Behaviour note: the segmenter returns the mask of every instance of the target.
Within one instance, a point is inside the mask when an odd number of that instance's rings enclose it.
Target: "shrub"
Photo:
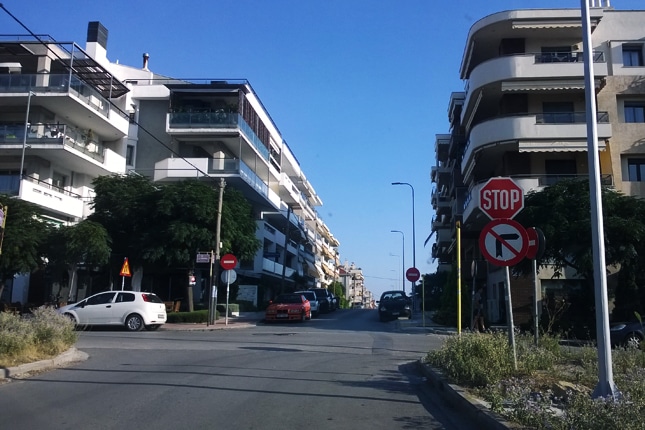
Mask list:
[[[0,313],[0,365],[7,367],[53,357],[66,350],[76,342],[77,336],[73,323],[67,318],[58,314],[52,309],[38,309],[28,316],[22,316],[9,313]]]
[[[208,322],[209,310],[199,310],[198,311],[188,312],[173,312],[167,314],[167,323],[204,323]],[[219,313],[220,312],[216,311],[215,319],[219,319]]]

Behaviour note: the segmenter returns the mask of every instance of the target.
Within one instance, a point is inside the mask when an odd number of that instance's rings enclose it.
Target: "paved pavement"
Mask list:
[[[444,399],[461,413],[469,414],[479,429],[502,430],[519,428],[492,413],[484,402],[471,396],[460,387],[452,384],[437,370],[419,361],[417,363],[420,370],[432,387],[442,392]],[[73,347],[69,350],[55,358],[8,368],[0,368],[0,383],[27,377],[35,373],[59,367],[64,367],[75,362],[87,360],[89,356]],[[264,312],[240,313],[239,316],[217,319],[214,325],[203,323],[195,323],[165,324],[158,329],[162,331],[208,331],[247,328],[254,326],[264,320]],[[452,335],[457,333],[457,328],[442,326],[432,321],[430,313],[426,313],[426,319],[418,313],[410,320],[400,319],[396,321],[397,329],[406,332],[421,332],[446,335]]]

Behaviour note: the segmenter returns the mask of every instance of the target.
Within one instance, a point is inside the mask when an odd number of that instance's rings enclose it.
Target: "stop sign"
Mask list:
[[[496,177],[488,180],[480,190],[480,208],[490,219],[511,219],[524,208],[524,196],[523,189],[514,181],[510,178],[506,177]]]
[[[414,267],[412,267],[408,269],[407,268],[406,275],[407,280],[411,282],[415,282],[420,279],[420,273],[418,269]]]

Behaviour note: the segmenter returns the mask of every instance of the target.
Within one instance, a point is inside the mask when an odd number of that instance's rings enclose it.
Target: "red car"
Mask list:
[[[303,322],[307,319],[311,319],[311,307],[309,302],[302,294],[291,293],[293,294],[281,294],[271,301],[266,310],[265,317],[265,322],[295,320]]]

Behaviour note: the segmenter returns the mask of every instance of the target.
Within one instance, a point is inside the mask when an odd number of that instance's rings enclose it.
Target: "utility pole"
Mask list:
[[[219,274],[221,245],[221,221],[224,191],[226,184],[224,179],[220,177],[219,188],[219,193],[217,217],[216,228],[216,239],[214,261],[214,267],[211,271],[210,301],[209,316],[210,324],[215,324],[217,300],[217,287]]]

